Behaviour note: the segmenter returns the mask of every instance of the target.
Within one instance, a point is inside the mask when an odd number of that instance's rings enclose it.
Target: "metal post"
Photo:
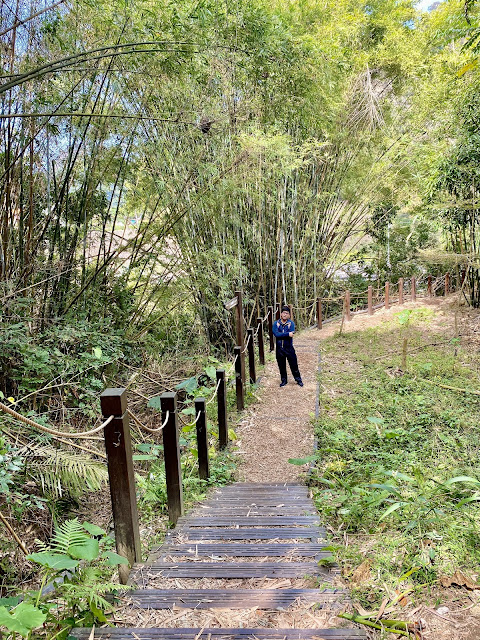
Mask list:
[[[430,275],[428,276],[427,285],[427,295],[430,297],[432,297],[432,276]]]
[[[445,275],[445,296],[449,295],[450,289],[450,274],[447,272]]]
[[[317,329],[321,330],[322,328],[323,321],[322,314],[322,302],[321,298],[317,298],[316,304],[317,312]]]
[[[104,434],[115,533],[116,547],[118,554],[128,559],[130,565],[141,561],[141,547],[138,520],[131,440],[127,407],[127,393],[125,388],[108,388],[100,395],[102,414],[104,418],[115,416],[113,420],[104,428]],[[125,565],[119,565],[119,579],[122,584],[126,584],[129,574],[129,568]]]
[[[269,305],[268,310],[268,321],[269,343],[269,347],[270,351],[274,351],[275,347],[274,337],[273,330],[273,307]]]
[[[241,372],[241,346],[234,346],[235,366],[236,393],[236,398],[237,410],[242,411],[244,408],[244,386],[242,381]]]
[[[208,446],[207,429],[206,403],[206,399],[200,397],[195,399],[195,416],[199,416],[196,423],[197,443],[197,448],[199,471],[199,479],[208,480],[210,476],[209,471]]]
[[[262,318],[257,318],[258,343],[259,355],[259,361],[261,365],[265,365],[264,339],[263,324]]]
[[[385,308],[387,311],[390,307],[389,294],[389,287],[390,283],[386,281],[385,286]]]
[[[240,290],[235,292],[238,302],[236,308],[236,335],[237,345],[241,346],[240,363],[241,361],[241,373],[242,383],[245,384],[246,377],[245,372],[245,355],[243,351],[244,349],[244,337],[243,322],[244,324],[243,312],[242,291]]]
[[[163,439],[167,494],[167,504],[169,516],[169,520],[175,525],[179,517],[183,515],[183,493],[178,429],[177,406],[177,393],[165,392],[160,396],[162,417],[162,423],[166,421],[163,431]]]
[[[404,303],[404,281],[403,277],[400,277],[398,282],[399,294],[399,305],[403,305]]]
[[[373,289],[372,285],[368,285],[368,315],[373,315],[374,312],[373,307]]]
[[[217,384],[219,384],[217,395],[217,410],[218,422],[219,444],[219,449],[224,449],[228,443],[228,430],[227,407],[227,399],[225,369],[217,369],[216,374]]]
[[[350,291],[346,289],[345,294],[345,316],[347,321],[351,321],[350,297]]]
[[[415,277],[412,277],[411,280],[411,297],[412,301],[416,301],[416,281]]]
[[[255,385],[256,381],[255,359],[254,342],[254,332],[253,328],[247,328],[248,349],[247,347],[248,352],[249,370],[250,383]]]

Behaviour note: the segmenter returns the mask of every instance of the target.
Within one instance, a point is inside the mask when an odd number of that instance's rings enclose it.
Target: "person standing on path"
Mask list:
[[[280,387],[287,385],[287,374],[286,361],[288,361],[293,377],[299,386],[304,387],[299,370],[297,358],[293,344],[293,335],[295,331],[295,326],[293,320],[290,320],[290,310],[288,306],[283,306],[281,310],[280,319],[273,324],[273,332],[276,338],[276,357],[280,373],[281,380]]]

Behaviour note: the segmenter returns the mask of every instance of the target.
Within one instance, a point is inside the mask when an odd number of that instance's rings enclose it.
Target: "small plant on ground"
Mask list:
[[[82,524],[76,519],[65,522],[57,528],[49,545],[39,544],[39,552],[31,554],[26,558],[40,567],[41,585],[37,591],[24,594],[22,603],[19,598],[10,598],[0,601],[0,627],[7,630],[6,638],[15,638],[17,633],[24,638],[32,638],[34,631],[40,627],[47,631],[51,639],[65,640],[73,627],[91,626],[96,623],[108,623],[106,614],[113,607],[105,598],[105,594],[126,588],[122,585],[110,582],[108,577],[112,572],[113,568],[120,564],[128,564],[127,560],[110,549],[114,543],[101,528],[86,522]]]

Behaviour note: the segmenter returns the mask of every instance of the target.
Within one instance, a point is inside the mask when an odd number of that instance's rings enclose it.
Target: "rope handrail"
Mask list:
[[[213,396],[206,402],[206,405],[208,405],[214,400],[216,396],[220,385],[222,381],[223,380],[219,379],[216,386]]]
[[[128,414],[140,428],[150,433],[157,433],[163,430],[168,422],[170,415],[170,411],[167,411],[165,419],[161,426],[157,428],[150,428],[143,424],[137,416],[129,409],[126,410]]]
[[[103,429],[116,417],[112,415],[107,418],[102,424],[95,428],[78,434],[74,434],[70,432],[64,432],[55,430],[44,426],[20,414],[4,404],[0,402],[0,409],[4,411],[16,419],[37,429],[53,436],[67,438],[82,438],[97,433]]]
[[[190,427],[195,425],[198,421],[200,417],[201,413],[199,410],[195,419],[192,423],[184,423],[181,417],[179,413],[178,415],[180,421],[184,427]]]
[[[237,354],[234,359],[228,371],[227,373],[226,371],[226,377],[227,377],[231,374],[235,367],[235,364],[239,356]]]
[[[315,305],[316,301],[313,301],[311,304],[305,307],[296,306],[292,306],[293,309],[298,310],[308,311],[310,309]]]
[[[241,355],[242,354],[246,352],[250,341],[250,337],[252,336],[248,335],[247,341],[246,341],[244,349],[241,351]]]

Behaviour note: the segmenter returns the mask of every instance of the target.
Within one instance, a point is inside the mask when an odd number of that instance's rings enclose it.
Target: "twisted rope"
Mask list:
[[[249,333],[244,349],[241,352],[241,354],[245,353],[247,350],[249,343],[251,337]]]
[[[98,427],[88,431],[77,434],[73,434],[70,432],[62,432],[44,426],[20,414],[4,404],[0,402],[0,409],[4,411],[16,419],[30,426],[53,436],[67,438],[84,438],[99,432],[103,429],[113,420],[115,416],[111,415]]]
[[[207,403],[206,401],[206,405],[209,405],[215,398],[217,394],[221,381],[221,379],[219,379],[213,395]]]
[[[169,411],[166,412],[166,416],[164,421],[160,427],[156,428],[150,428],[143,424],[136,415],[131,412],[130,409],[127,409],[127,413],[140,428],[149,433],[157,433],[163,430],[168,422],[170,415]]]
[[[190,427],[195,425],[198,421],[201,414],[201,412],[200,410],[197,414],[196,419],[191,423],[184,423],[180,415],[179,416],[180,421],[184,427]]]

